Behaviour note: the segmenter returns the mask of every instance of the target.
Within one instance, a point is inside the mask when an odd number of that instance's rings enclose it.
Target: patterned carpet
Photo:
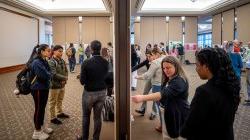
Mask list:
[[[34,129],[33,123],[33,119],[34,107],[32,97],[31,95],[23,96],[19,96],[19,98],[15,95],[13,93],[15,78],[17,72],[8,73],[0,75],[0,140],[30,140]],[[83,89],[79,82],[76,78],[77,73],[79,73],[79,65],[76,73],[70,75],[68,83],[66,87],[66,91],[65,98],[63,104],[65,113],[70,114],[70,119],[62,120],[63,124],[59,126],[52,125],[45,123],[49,125],[54,129],[54,133],[51,135],[50,140],[75,140],[77,134],[81,134],[81,118],[82,114],[81,107],[81,97]],[[150,121],[148,118],[151,111],[151,103],[149,103],[147,112],[143,118],[134,113],[135,121],[131,123],[131,140],[161,140],[161,135],[154,130],[154,127],[158,124],[158,120]],[[243,105],[243,102],[239,107],[234,126],[235,130],[235,140],[250,140],[250,106]],[[205,81],[200,80],[198,76],[195,71],[195,66],[190,65],[188,66],[184,66],[185,69],[189,78],[190,86],[190,96],[189,100],[191,101],[196,87],[205,82]],[[114,123],[110,123],[104,122],[102,127],[101,140],[114,140]],[[137,91],[131,94],[135,94],[142,93],[143,85],[143,81],[138,81]],[[242,96],[243,100],[246,92],[245,87],[245,79],[243,75],[242,80],[243,93]],[[132,111],[140,106],[137,104],[132,104],[131,112]],[[93,134],[93,123],[91,121],[90,136]],[[48,123],[48,120],[44,121]]]
[[[18,97],[12,93],[15,86],[15,77],[18,72],[9,73],[0,75],[0,140],[30,140],[34,129],[33,121],[34,105],[33,100],[31,95],[23,96],[23,95]],[[79,67],[77,67],[77,72],[72,74],[70,73],[68,84],[66,86],[66,90],[65,97],[63,103],[64,112],[70,115],[69,119],[62,120],[63,124],[59,126],[52,125],[45,123],[54,129],[54,133],[51,135],[50,140],[76,140],[76,135],[81,133],[81,129],[82,125],[81,120],[82,115],[81,102],[83,88],[80,83],[76,76],[79,72]],[[101,140],[110,140],[114,139],[114,123],[104,122],[102,127]],[[93,122],[91,118],[90,131],[90,137],[93,133]],[[48,103],[47,105],[47,111],[48,109]],[[49,122],[47,119],[45,122]]]

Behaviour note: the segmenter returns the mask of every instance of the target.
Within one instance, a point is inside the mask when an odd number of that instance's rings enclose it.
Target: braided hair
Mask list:
[[[227,91],[223,92],[228,95],[233,102],[234,111],[236,112],[240,101],[240,95],[239,97],[240,87],[240,80],[236,75],[233,69],[231,60],[230,60],[229,56],[226,52],[226,51],[220,48],[204,48],[197,54],[196,59],[200,62],[201,66],[205,64],[213,75],[214,82],[215,86],[218,86]]]

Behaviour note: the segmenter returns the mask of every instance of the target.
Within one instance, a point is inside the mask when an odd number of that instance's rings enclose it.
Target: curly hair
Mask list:
[[[214,83],[215,85],[220,87],[221,89],[225,89],[226,91],[225,93],[233,100],[235,112],[237,110],[240,100],[239,91],[240,93],[240,79],[238,78],[237,77],[233,69],[231,60],[230,60],[229,56],[226,52],[226,51],[220,48],[204,48],[197,54],[196,58],[200,63],[202,65],[206,65],[210,71],[213,75]]]

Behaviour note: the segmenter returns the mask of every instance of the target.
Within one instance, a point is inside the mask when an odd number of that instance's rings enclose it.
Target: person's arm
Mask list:
[[[136,103],[139,103],[145,101],[157,101],[161,99],[161,94],[162,93],[158,92],[157,93],[145,95],[138,95],[132,96],[132,101]]]
[[[242,69],[243,68],[243,64],[242,59],[240,55],[238,55],[239,68]]]
[[[150,62],[146,59],[147,60],[145,60],[139,64],[137,65],[132,68],[132,72],[133,72],[146,65]]]
[[[89,61],[85,60],[82,65],[81,68],[80,79],[80,83],[83,85],[87,84],[86,83],[86,78],[87,74],[86,69],[86,63]]]
[[[137,79],[148,80],[152,78],[156,72],[156,71],[158,68],[158,67],[156,63],[152,63],[150,66],[150,67],[147,72],[141,75],[137,76]]]
[[[39,79],[43,81],[47,81],[51,79],[51,73],[44,67],[46,66],[44,66],[37,61],[36,61],[34,65],[33,66],[34,73],[37,77]]]
[[[60,74],[56,72],[56,66],[57,68],[56,64],[57,66],[56,62],[55,62],[52,60],[51,60],[48,62],[51,69],[52,78],[55,79],[62,81],[66,81],[67,80],[67,76]]]

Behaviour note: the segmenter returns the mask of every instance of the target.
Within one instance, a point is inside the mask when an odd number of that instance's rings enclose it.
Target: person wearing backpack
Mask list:
[[[14,94],[19,95],[26,95],[30,94],[31,91],[30,86],[31,84],[31,80],[34,80],[30,77],[31,65],[32,61],[37,57],[37,50],[39,47],[39,45],[36,45],[33,49],[32,53],[28,61],[25,65],[25,67],[19,72],[21,73],[18,73],[16,81],[16,87],[13,92]]]
[[[63,47],[59,45],[56,45],[53,49],[53,55],[51,59],[50,58],[49,63],[51,70],[52,78],[51,83],[51,87],[49,97],[49,101],[50,119],[51,119],[50,122],[54,124],[62,124],[62,122],[58,119],[56,118],[69,118],[69,115],[63,113],[62,108],[62,102],[64,98],[65,90],[65,85],[68,79],[68,71],[65,62],[62,58],[63,51]]]
[[[66,53],[68,57],[69,64],[69,68],[71,73],[72,73],[76,72],[74,71],[76,63],[76,59],[75,55],[76,53],[76,49],[74,47],[73,43],[70,43],[70,45],[68,49],[67,48]],[[70,52],[71,50],[71,54]]]
[[[31,66],[31,72],[33,76],[35,79],[33,84],[31,84],[31,94],[33,97],[35,105],[34,121],[35,129],[32,138],[33,139],[45,140],[49,138],[49,137],[48,133],[52,133],[53,130],[50,128],[45,128],[41,129],[44,123],[44,118],[45,110],[48,98],[50,83],[51,75],[51,71],[48,63],[46,59],[48,58],[50,54],[50,50],[49,46],[45,44],[42,44],[36,49],[37,53],[37,57],[32,61]]]

